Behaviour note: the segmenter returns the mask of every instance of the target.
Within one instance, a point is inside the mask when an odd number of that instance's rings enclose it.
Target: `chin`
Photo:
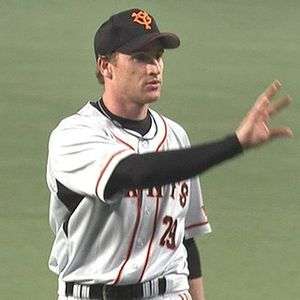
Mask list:
[[[145,95],[144,100],[145,103],[151,103],[157,101],[160,97],[160,92],[157,92],[153,93],[147,93],[149,94]]]
[[[144,98],[143,103],[145,104],[149,104],[155,102],[160,98],[158,97],[151,97],[147,98]]]

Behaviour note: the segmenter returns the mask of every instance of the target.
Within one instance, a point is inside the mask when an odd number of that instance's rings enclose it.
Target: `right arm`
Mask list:
[[[145,188],[159,185],[163,185],[193,177],[222,162],[235,156],[243,151],[243,149],[249,149],[265,143],[275,138],[282,137],[291,137],[292,133],[291,129],[287,127],[277,128],[269,128],[268,121],[270,117],[290,103],[291,99],[287,96],[274,103],[269,102],[281,87],[280,81],[274,81],[259,97],[244,119],[239,127],[234,134],[221,140],[184,149],[161,152],[157,153],[137,154],[133,154],[121,161],[114,170],[109,180],[105,190],[105,197],[109,198],[112,195],[124,189]]]

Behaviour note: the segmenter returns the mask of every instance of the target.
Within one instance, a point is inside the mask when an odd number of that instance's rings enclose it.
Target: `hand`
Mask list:
[[[270,117],[274,115],[280,111],[291,103],[291,99],[288,95],[284,96],[277,101],[271,103],[271,99],[274,97],[281,87],[281,83],[277,80],[275,80],[258,98],[254,105],[247,114],[240,125],[236,131],[236,134],[241,144],[244,149],[254,147],[262,144],[275,138],[293,137],[293,132],[289,127],[285,127],[271,128],[269,124]]]

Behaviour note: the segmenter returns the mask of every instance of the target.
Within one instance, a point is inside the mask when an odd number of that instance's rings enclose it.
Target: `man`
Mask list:
[[[183,127],[151,110],[149,106],[160,97],[163,74],[163,49],[177,48],[180,43],[178,36],[171,33],[160,33],[152,16],[140,9],[131,9],[114,15],[97,30],[94,42],[98,80],[104,84],[104,92],[99,101],[89,102],[77,113],[63,120],[50,136],[47,181],[51,193],[50,210],[50,225],[56,236],[49,261],[50,269],[59,275],[59,299],[204,299],[199,257],[193,237],[210,232],[210,227],[204,210],[200,187],[196,175],[221,162],[237,155],[245,149],[262,144],[274,138],[293,136],[289,128],[269,128],[268,121],[270,116],[288,104],[291,100],[287,96],[275,103],[269,102],[282,85],[277,81],[273,82],[259,98],[234,134],[215,142],[191,147]]]

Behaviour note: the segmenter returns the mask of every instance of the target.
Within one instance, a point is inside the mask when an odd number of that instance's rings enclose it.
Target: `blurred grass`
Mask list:
[[[175,119],[188,130],[193,144],[222,136],[233,130],[256,97],[273,79],[278,78],[284,83],[283,93],[289,93],[295,100],[291,108],[276,119],[275,124],[287,124],[294,128],[295,138],[290,141],[277,141],[257,151],[252,151],[202,176],[204,197],[214,231],[210,236],[199,240],[205,276],[207,298],[211,300],[237,299],[298,299],[300,275],[299,200],[299,168],[300,164],[297,113],[300,107],[297,97],[299,93],[300,5],[299,1],[232,1],[170,1],[78,1],[0,0],[0,87],[1,156],[0,160],[2,200],[0,204],[0,262],[2,269],[0,276],[0,299],[56,299],[56,277],[48,271],[47,262],[53,237],[48,226],[48,193],[45,182],[45,170],[48,134],[62,117],[72,113],[88,100],[98,97],[100,89],[95,79],[92,40],[96,27],[114,12],[136,6],[147,9],[156,17],[162,30],[177,32],[183,43],[178,50],[165,53],[165,84],[163,98],[154,106],[171,118]]]

